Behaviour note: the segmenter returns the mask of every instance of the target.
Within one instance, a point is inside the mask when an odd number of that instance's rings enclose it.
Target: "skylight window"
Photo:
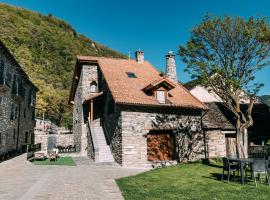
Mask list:
[[[137,78],[136,74],[132,72],[126,72],[129,78]]]

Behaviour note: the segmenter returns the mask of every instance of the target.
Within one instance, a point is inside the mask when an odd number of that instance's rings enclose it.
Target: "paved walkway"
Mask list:
[[[82,158],[78,157],[74,158],[78,166],[42,166],[34,165],[25,161],[25,154],[0,164],[0,200],[43,200],[52,199],[57,200],[59,199],[72,200],[76,199],[81,200],[97,200],[101,199],[112,200],[118,200],[123,198],[114,180],[114,179],[131,175],[135,175],[145,170],[142,169],[128,169],[122,168],[116,165],[106,164],[96,164],[87,158]]]

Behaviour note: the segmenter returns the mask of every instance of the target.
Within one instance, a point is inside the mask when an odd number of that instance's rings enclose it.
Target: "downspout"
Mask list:
[[[18,151],[19,136],[20,132],[20,117],[21,103],[19,103],[18,112],[18,117],[17,130],[17,134],[16,147],[16,151]]]
[[[207,111],[203,113],[203,112],[202,110],[201,121],[201,127],[203,132],[204,144],[204,149],[205,159],[207,159],[207,153],[206,140],[206,136],[205,131],[203,127],[203,117],[206,115]]]

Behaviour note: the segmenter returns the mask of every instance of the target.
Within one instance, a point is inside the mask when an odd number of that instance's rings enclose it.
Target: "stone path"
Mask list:
[[[82,200],[93,200],[105,199],[116,200],[123,199],[121,193],[114,180],[118,178],[137,174],[146,170],[144,169],[128,169],[122,168],[115,164],[96,164],[87,158],[76,157],[74,159],[78,166],[42,166],[34,165],[25,161],[25,154],[0,164],[0,200],[32,200],[30,199],[39,200],[59,199],[71,200],[75,199]]]

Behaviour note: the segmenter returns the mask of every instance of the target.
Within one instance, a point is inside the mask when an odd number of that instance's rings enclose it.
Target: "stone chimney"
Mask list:
[[[166,56],[166,75],[168,79],[175,83],[177,83],[178,82],[177,77],[176,69],[175,60],[175,56],[172,51],[169,51],[167,55]]]
[[[136,61],[141,64],[142,63],[144,62],[144,52],[140,50],[139,50],[135,52]]]

